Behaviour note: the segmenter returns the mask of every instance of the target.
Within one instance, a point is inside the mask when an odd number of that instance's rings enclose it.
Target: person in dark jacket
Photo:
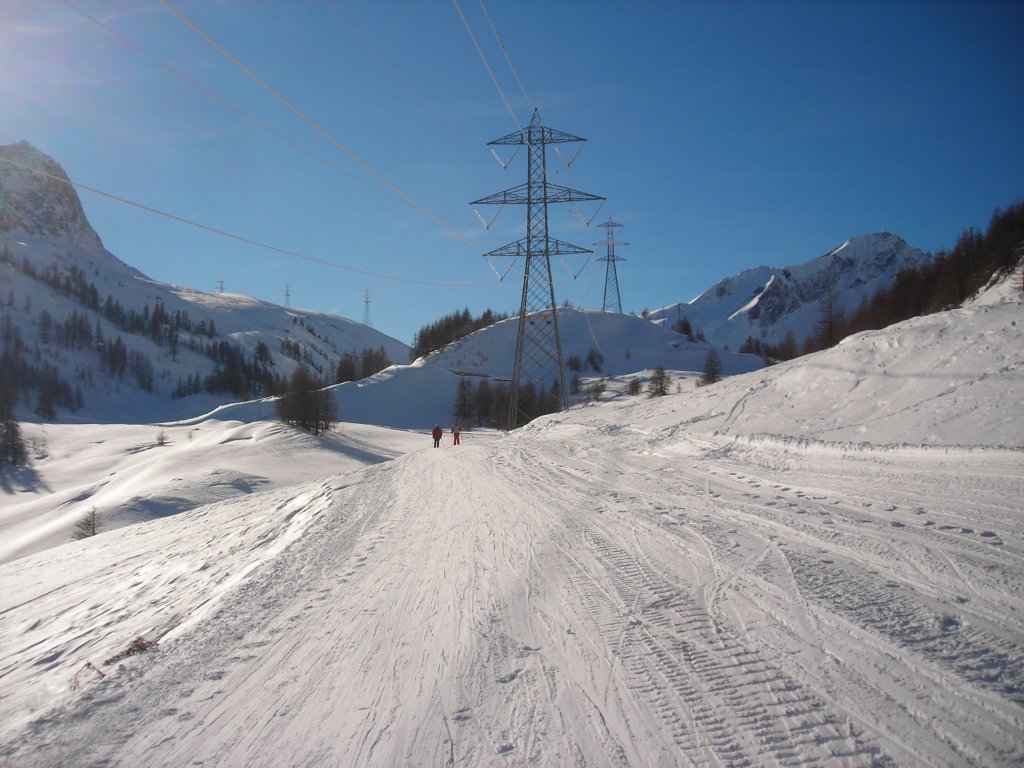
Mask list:
[[[440,441],[443,435],[443,430],[439,425],[435,425],[432,432],[433,442],[435,448],[439,447]]]

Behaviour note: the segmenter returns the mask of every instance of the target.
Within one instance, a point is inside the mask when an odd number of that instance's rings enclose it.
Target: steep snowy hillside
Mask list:
[[[799,344],[811,332],[818,317],[820,301],[831,287],[838,305],[848,312],[855,310],[864,298],[891,284],[899,270],[906,266],[921,264],[931,257],[889,233],[877,233],[851,239],[829,252],[809,262],[782,268],[755,267],[723,280],[688,303],[672,305],[652,312],[651,317],[671,325],[685,315],[695,330],[701,330],[709,341],[736,350],[749,337],[776,344],[791,330]]]
[[[179,515],[70,544],[0,565],[0,758],[12,765],[335,765],[1012,766],[1024,761],[1024,471],[1021,409],[1024,308],[1017,288],[1006,282],[969,307],[854,338],[834,349],[697,390],[683,377],[684,391],[659,398],[624,397],[540,419],[508,435],[475,433],[461,446],[410,450],[392,462],[218,501]],[[92,448],[100,475],[124,445]],[[281,470],[309,457],[280,451]]]
[[[17,163],[0,162],[0,311],[4,346],[16,350],[35,374],[25,379],[48,382],[25,391],[18,416],[27,419],[58,417],[63,420],[135,423],[200,415],[217,405],[257,395],[270,377],[288,378],[300,359],[331,381],[341,355],[382,349],[392,362],[406,362],[408,346],[360,323],[328,314],[281,307],[241,295],[204,293],[151,280],[107,252],[86,220],[76,193],[58,163],[24,142],[0,148],[0,156]]]
[[[91,257],[104,259],[107,270],[125,266],[104,251],[101,240],[87,221],[79,199],[65,172],[56,161],[35,149],[27,142],[23,141],[12,145],[0,145],[0,157],[12,162],[0,164],[0,232],[43,241],[50,240],[76,246]]]

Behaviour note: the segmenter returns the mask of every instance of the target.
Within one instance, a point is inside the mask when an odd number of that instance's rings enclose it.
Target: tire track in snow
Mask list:
[[[984,743],[1000,745],[999,750],[1012,752],[1015,748],[1004,739],[1022,727],[1021,710],[1006,706],[1010,702],[1019,703],[1022,662],[1019,640],[1006,636],[1006,624],[1015,625],[1012,617],[1001,618],[999,634],[986,631],[989,621],[967,621],[935,609],[936,570],[922,570],[922,561],[906,562],[894,544],[903,538],[901,529],[855,508],[818,489],[812,493],[797,491],[803,523],[794,526],[794,516],[741,490],[745,484],[757,488],[770,483],[781,491],[792,492],[791,484],[772,483],[773,478],[752,478],[735,471],[727,471],[723,491],[728,501],[720,512],[756,529],[764,526],[792,544],[785,552],[796,586],[808,602],[805,611],[816,617],[815,623],[831,632],[827,644],[836,644],[836,632],[850,632],[854,626],[878,634],[873,640],[859,629],[854,636],[867,641],[881,654],[900,656],[909,667],[955,693],[941,706],[948,714],[939,735],[950,754],[966,764],[985,764],[984,753],[971,746],[980,731],[963,723],[986,721]],[[918,741],[928,740],[936,724],[923,721],[916,707],[893,709],[891,695],[871,680],[870,658],[853,651],[844,660],[869,674],[860,676],[847,667],[844,673],[847,681],[859,679],[860,693],[850,696],[832,686],[834,696],[857,713],[856,719],[901,748],[908,755],[920,754],[913,743],[905,742],[897,724],[910,719],[920,731]],[[993,555],[988,545],[946,540],[939,552],[943,562],[958,570],[945,551],[948,546],[958,546],[957,556],[964,557],[964,548],[984,556],[989,574],[996,567],[1009,578],[1020,577],[1020,569],[1009,565],[1016,558],[1010,553]],[[879,481],[869,479],[870,462],[855,475],[862,475],[856,497],[867,508],[880,505],[861,496],[864,488],[877,490]],[[807,508],[841,521],[828,527],[806,525]],[[927,695],[913,676],[907,676],[901,701]],[[926,529],[908,534],[907,546],[941,533]],[[845,563],[850,568],[830,575],[818,566]],[[884,545],[887,557],[864,547],[873,542]],[[886,588],[873,590],[863,579],[878,579]],[[801,530],[808,532],[802,549],[793,534]],[[843,607],[844,599],[863,606],[863,612]],[[998,698],[979,693],[978,687],[998,691]],[[890,577],[874,576],[863,560]],[[968,602],[952,593],[954,605]],[[980,615],[993,615],[983,603]],[[882,711],[892,711],[891,717],[879,717]],[[864,702],[877,702],[874,711]],[[799,668],[790,670],[802,678]],[[894,601],[893,590],[902,597]]]
[[[807,765],[827,760],[857,764],[878,759],[878,748],[858,740],[814,695],[743,643],[741,636],[723,617],[715,620],[702,593],[665,579],[660,568],[646,555],[635,531],[643,524],[631,522],[632,532],[605,513],[576,521],[585,547],[594,553],[588,562],[600,564],[601,573],[576,568],[571,580],[606,647],[613,649],[613,668],[617,662],[626,683],[670,739],[672,763],[699,765],[744,765],[769,755],[784,764]],[[535,469],[530,483],[564,492],[567,505],[586,488],[565,486],[571,481],[580,487],[586,475],[557,466],[549,470]],[[727,574],[719,579],[718,588],[721,592],[737,575],[724,568],[712,569]],[[748,567],[756,566],[764,552],[752,557]],[[612,501],[623,500],[623,494],[612,492]],[[739,680],[739,690],[728,690]],[[645,535],[658,533],[644,527]],[[595,476],[607,468],[594,468]]]
[[[878,750],[851,737],[836,718],[826,712],[822,701],[765,660],[755,648],[749,647],[724,619],[715,620],[699,598],[666,582],[645,559],[593,530],[587,532],[604,556],[603,561],[613,563],[616,571],[628,577],[621,582],[629,589],[638,584],[645,586],[645,598],[651,599],[632,623],[624,667],[639,677],[651,678],[651,669],[667,684],[642,691],[651,697],[683,751],[696,747],[680,728],[678,713],[666,694],[674,693],[678,702],[690,711],[698,729],[709,743],[713,759],[727,765],[745,765],[768,757],[787,765],[812,765],[825,761],[854,764],[873,759]]]

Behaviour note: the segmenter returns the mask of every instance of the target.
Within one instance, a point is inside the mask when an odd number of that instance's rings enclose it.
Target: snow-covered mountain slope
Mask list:
[[[667,369],[683,371],[702,371],[710,344],[692,341],[662,326],[631,315],[562,308],[557,311],[564,359],[576,357],[584,364],[580,375],[624,375],[661,365]],[[509,378],[513,368],[518,319],[512,318],[480,331],[425,359],[424,365],[493,376]],[[723,373],[728,376],[762,368],[764,364],[757,356],[736,354],[720,350]],[[586,364],[592,350],[597,352],[600,360],[599,371]]]
[[[6,338],[16,333],[26,350],[51,363],[62,380],[82,393],[80,409],[58,408],[59,420],[139,423],[196,416],[235,398],[222,391],[209,395],[201,384],[199,392],[173,400],[170,394],[192,375],[202,380],[230,366],[252,369],[256,364],[277,375],[288,378],[301,358],[330,381],[342,354],[383,348],[391,361],[406,362],[409,346],[364,325],[334,315],[279,306],[241,295],[207,293],[153,281],[109,253],[87,221],[73,186],[58,180],[68,178],[55,161],[24,142],[0,147],[0,155],[19,165],[0,162],[0,312]],[[119,370],[109,357],[116,338],[122,338],[125,366]],[[19,417],[37,419],[32,407],[21,407]],[[19,166],[41,170],[49,176],[41,176]],[[159,305],[160,320],[153,319]]]
[[[7,335],[19,337],[25,349],[53,364],[52,374],[68,394],[55,412],[60,421],[139,423],[191,419],[236,400],[260,395],[261,371],[287,378],[301,358],[329,380],[342,354],[382,348],[396,367],[371,382],[352,382],[337,389],[342,420],[418,429],[448,419],[461,373],[509,380],[512,372],[517,320],[504,321],[462,340],[412,366],[405,366],[409,347],[366,326],[336,316],[281,307],[240,295],[207,293],[152,281],[108,252],[87,221],[76,192],[57,162],[25,143],[0,147],[0,155],[17,164],[0,163],[0,248],[0,306]],[[600,370],[588,365],[580,376],[622,375],[661,366],[677,370],[701,370],[709,347],[636,317],[559,309],[564,358],[598,356]],[[233,387],[237,395],[207,391],[206,381],[230,364],[236,380],[241,367],[248,384]],[[721,352],[725,375],[751,371],[763,365],[756,357]],[[34,420],[43,409],[22,401],[19,417]],[[110,360],[110,351],[120,338],[122,365]],[[228,361],[211,359],[226,344]],[[230,409],[235,415],[255,409],[243,406]]]
[[[660,398],[622,397],[540,419],[510,434],[472,433],[461,447],[421,448],[372,467],[219,501],[179,515],[72,543],[0,566],[0,756],[11,765],[485,765],[669,765],[1016,766],[1024,759],[1024,468],[1020,409],[1024,311],[1019,293],[1006,283],[967,309],[890,328],[891,344],[870,333],[816,356],[814,377],[798,361]],[[902,381],[896,388],[853,367],[868,348]],[[938,358],[965,359],[977,372],[941,371],[949,395],[932,382]],[[117,659],[139,636],[160,648]],[[957,415],[968,397],[978,426]],[[791,400],[808,405],[800,416],[786,407]]]
[[[87,221],[78,196],[62,167],[52,158],[40,152],[25,141],[10,145],[0,145],[0,157],[11,161],[0,163],[0,232],[8,235],[44,241],[49,240],[75,246],[83,253],[100,260],[107,271],[125,270],[125,274],[138,275],[105,251],[98,235]]]
[[[517,322],[513,317],[478,331],[408,365],[396,365],[364,380],[332,386],[337,400],[339,417],[343,421],[377,425],[401,429],[430,429],[434,424],[449,425],[459,383],[465,376],[476,382],[482,379],[508,382],[513,372]],[[578,374],[583,384],[605,379],[612,390],[634,376],[645,380],[657,365],[671,370],[694,373],[702,372],[710,344],[689,340],[675,332],[635,316],[561,308],[558,312],[564,359],[575,357],[583,364]],[[757,356],[718,350],[725,377],[764,368],[764,361]],[[260,407],[258,403],[242,403],[219,408],[216,417],[243,420],[259,419]],[[595,352],[599,371],[586,362],[591,353]],[[585,392],[569,397],[574,402],[585,400]],[[264,402],[261,413],[267,414],[273,406]]]
[[[863,299],[890,285],[901,268],[924,263],[931,257],[891,233],[876,233],[851,239],[827,253],[808,262],[781,268],[757,266],[725,279],[687,303],[676,304],[653,311],[651,317],[671,325],[685,316],[696,331],[701,330],[709,341],[736,350],[749,337],[777,345],[791,330],[799,344],[811,332],[820,314],[820,302],[831,286],[839,307],[848,312],[855,310]]]

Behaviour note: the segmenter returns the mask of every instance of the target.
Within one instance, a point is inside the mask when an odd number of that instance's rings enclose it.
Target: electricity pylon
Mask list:
[[[364,303],[363,324],[368,327],[373,327],[370,309],[371,298],[369,289],[364,289]]]
[[[533,406],[525,396],[527,383],[532,383],[534,397],[544,399],[550,391],[558,401],[558,410],[568,410],[568,400],[555,297],[550,262],[551,257],[592,252],[586,249],[548,236],[548,204],[604,200],[599,196],[548,183],[546,168],[546,145],[581,141],[586,139],[543,126],[536,108],[528,127],[492,141],[488,145],[525,145],[528,150],[528,179],[526,183],[472,202],[471,205],[494,204],[526,204],[526,237],[485,254],[496,257],[526,257],[510,401],[509,428],[515,428]]]
[[[622,312],[616,263],[625,260],[623,257],[615,256],[615,245],[627,245],[627,243],[615,240],[613,230],[624,225],[615,222],[609,217],[608,221],[597,226],[607,229],[606,248],[606,256],[597,260],[606,262],[606,276],[602,311],[620,313]]]

